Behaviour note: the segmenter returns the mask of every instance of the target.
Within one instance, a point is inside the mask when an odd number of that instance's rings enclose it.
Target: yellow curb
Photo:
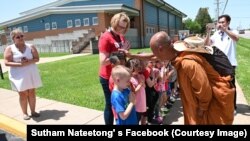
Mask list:
[[[26,139],[27,132],[27,128],[26,124],[23,123],[14,119],[8,117],[1,114],[0,115],[0,129],[7,131],[7,132],[22,138],[25,139]]]

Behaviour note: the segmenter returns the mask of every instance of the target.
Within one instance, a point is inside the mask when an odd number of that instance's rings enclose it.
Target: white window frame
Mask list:
[[[73,21],[71,20],[67,20],[67,28],[72,28],[73,26]],[[70,24],[71,24],[71,25],[70,26]]]
[[[28,26],[23,26],[23,31],[24,33],[28,32]]]
[[[80,27],[81,25],[81,20],[80,19],[76,19],[75,22],[75,27]]]
[[[83,21],[83,25],[85,26],[89,26],[90,25],[89,22],[89,18],[84,18]]]
[[[98,17],[92,17],[92,21],[93,25],[98,25],[99,24],[98,21]]]
[[[22,31],[23,31],[22,27],[19,26],[18,29]]]
[[[50,23],[45,23],[45,30],[50,30]]]
[[[52,27],[53,31],[55,29],[57,29],[57,22],[52,22]]]

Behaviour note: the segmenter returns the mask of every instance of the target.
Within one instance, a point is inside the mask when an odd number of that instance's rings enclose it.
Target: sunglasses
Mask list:
[[[21,36],[17,36],[14,38],[19,39],[24,37],[24,35],[19,35]]]

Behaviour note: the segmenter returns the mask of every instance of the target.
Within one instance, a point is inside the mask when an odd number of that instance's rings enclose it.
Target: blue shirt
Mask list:
[[[135,107],[132,108],[132,110],[127,118],[127,119],[124,120],[120,118],[119,113],[121,112],[125,112],[125,111],[127,107],[130,102],[129,99],[130,89],[126,88],[128,89],[124,89],[123,91],[113,90],[111,96],[111,101],[112,107],[117,114],[116,124],[119,125],[138,125],[137,117],[135,109]]]

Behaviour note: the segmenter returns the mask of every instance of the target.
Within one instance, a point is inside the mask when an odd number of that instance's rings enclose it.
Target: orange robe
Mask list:
[[[183,107],[184,117],[184,124],[189,124],[193,125],[200,124],[232,124],[234,117],[234,107],[233,103],[234,97],[234,93],[235,89],[231,87],[230,82],[231,77],[221,77],[218,72],[214,70],[214,69],[202,56],[197,53],[182,52],[173,62],[173,66],[174,65],[178,73],[178,80],[180,87],[181,99]],[[198,108],[199,108],[205,111],[202,117],[197,115]]]

